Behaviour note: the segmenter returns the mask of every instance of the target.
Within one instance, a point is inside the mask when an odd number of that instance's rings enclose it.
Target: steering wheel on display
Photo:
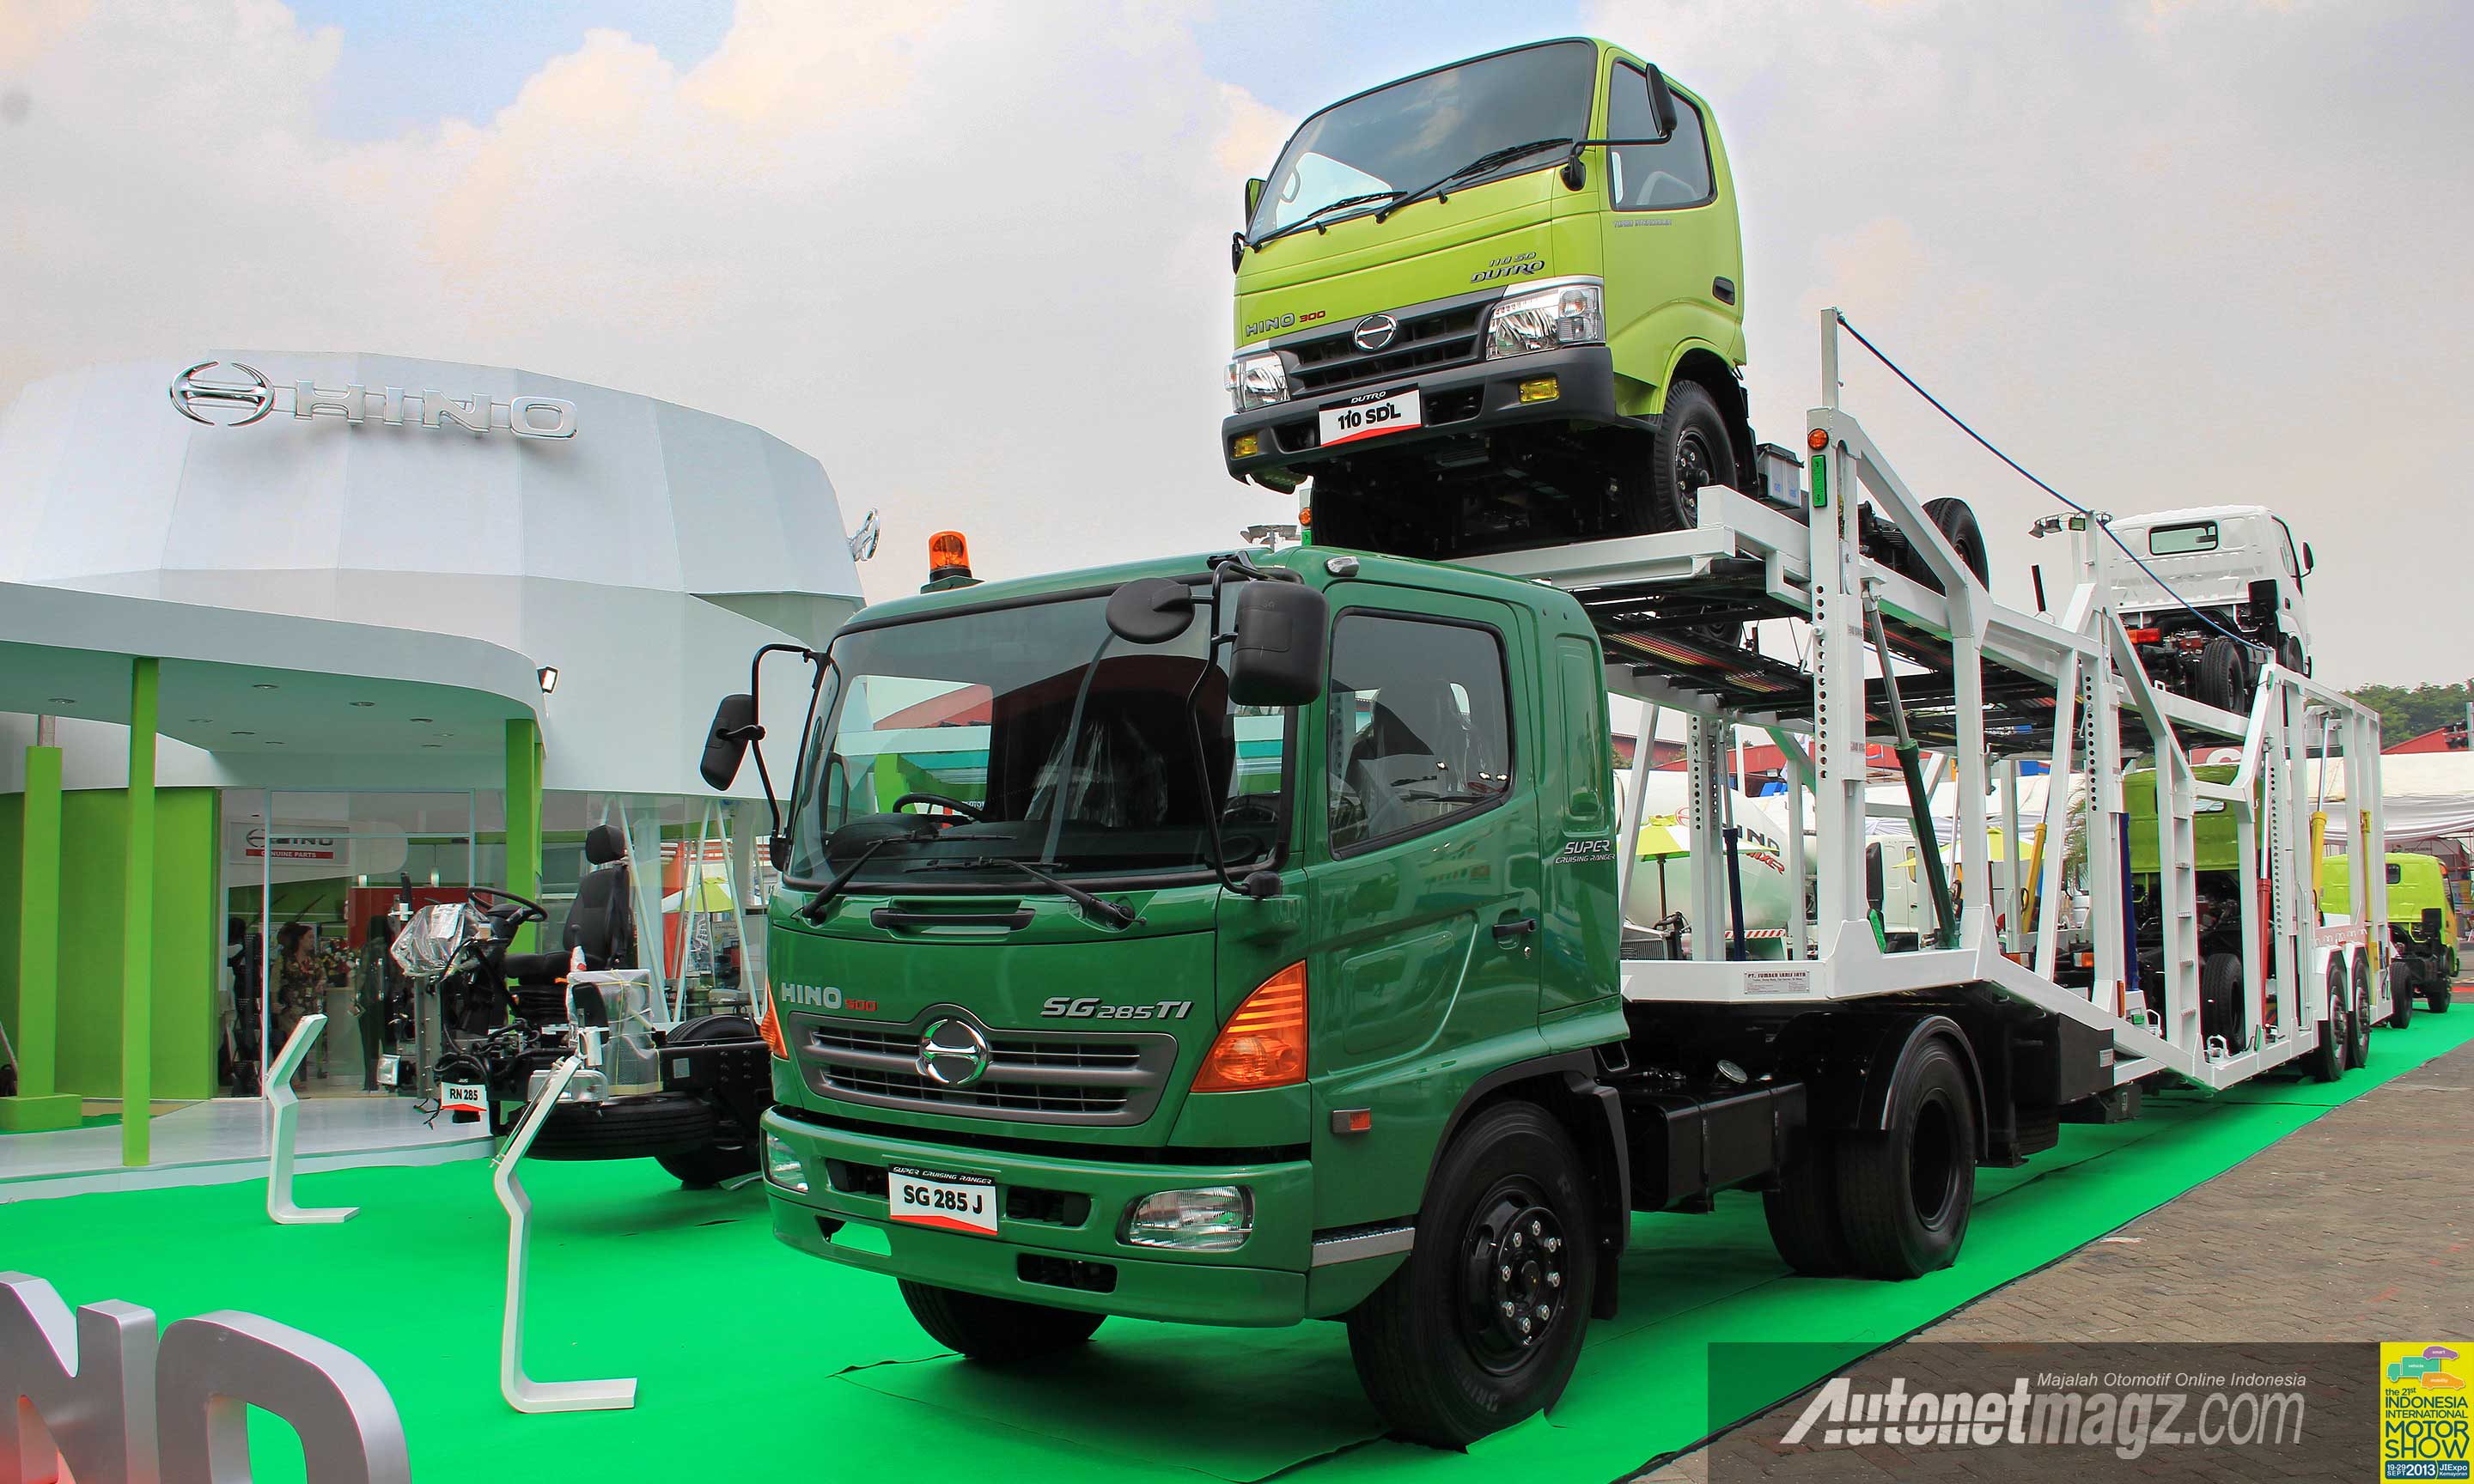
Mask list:
[[[487,915],[493,911],[488,898],[496,898],[513,903],[522,909],[516,920],[519,923],[546,922],[548,916],[546,910],[537,902],[513,893],[488,887],[469,887],[468,892],[468,903],[477,911]]]
[[[971,823],[981,822],[983,816],[981,808],[946,795],[914,791],[899,797],[892,803],[890,812],[901,812],[913,803],[932,804],[947,810]]]

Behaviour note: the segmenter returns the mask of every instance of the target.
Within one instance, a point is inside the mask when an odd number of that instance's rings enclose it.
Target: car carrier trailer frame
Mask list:
[[[986,1364],[1021,1363],[1087,1340],[1107,1314],[1237,1326],[1344,1319],[1361,1381],[1397,1432],[1452,1447],[1551,1404],[1572,1374],[1588,1320],[1612,1315],[1634,1211],[1709,1210],[1722,1191],[1758,1191],[1782,1257],[1803,1273],[1912,1279],[1958,1258],[1978,1164],[2012,1165],[2057,1142],[2062,1123],[2126,1118],[2149,1087],[2220,1089],[2284,1066],[2332,1081],[2366,1053],[2368,1025],[2388,1017],[2383,877],[2353,875],[2354,924],[2321,927],[2309,753],[2347,757],[2357,818],[2348,871],[2381,855],[2377,717],[2309,676],[2263,662],[2246,713],[2211,708],[2152,684],[2122,622],[2102,515],[2081,511],[2039,524],[2070,548],[2063,602],[2050,614],[2001,607],[1837,395],[1839,316],[1823,317],[1823,401],[1807,418],[1809,463],[1768,452],[1754,495],[1705,486],[1691,528],[1436,564],[1319,547],[1136,563],[894,600],[855,618],[824,656],[779,865],[762,1028],[774,1060],[764,1147],[775,1235],[802,1251],[893,1277],[933,1336]],[[1885,952],[1868,912],[1864,850],[1867,804],[1866,742],[1887,735],[1947,754],[1956,782],[1955,897],[1917,950]],[[1199,780],[1208,868],[1094,868],[1121,825],[1059,848],[1067,814],[1021,781],[1110,706],[1106,733],[1156,770]],[[1618,802],[1607,760],[1608,694],[1688,714],[1688,934],[1628,931],[1620,893],[1645,806],[1646,767]],[[1724,754],[1734,726],[1764,728],[1794,761],[1783,851],[1818,910],[1791,913],[1787,957],[1748,962],[1731,918]],[[2205,809],[2234,816],[2240,863],[2242,1013],[2230,1037],[2204,1029],[2192,823]],[[1467,643],[1508,751],[1451,750],[1384,708],[1399,689],[1438,705],[1448,634]],[[1338,777],[1383,728],[1383,775],[1452,809],[1359,844]],[[1992,884],[1991,815],[2019,838],[2019,761],[2051,768],[2032,895]],[[2129,869],[2122,771],[2143,756],[2157,767],[2158,862],[2146,897]],[[1341,656],[1351,624],[1427,626],[1390,681],[1360,679]],[[702,771],[725,788],[759,733],[747,694],[723,701]],[[1240,789],[1238,711],[1285,751],[1267,796]],[[1808,665],[1737,642],[1769,619],[1811,632]],[[1909,534],[1897,569],[1865,556],[1865,530],[1885,520]],[[979,710],[920,708],[926,676]],[[862,692],[876,673],[902,680],[885,714]],[[2193,772],[2208,748],[2236,757],[2230,779]],[[2142,934],[2162,943],[2159,972],[2142,977]],[[1936,833],[1920,802],[1909,819],[1928,852]]]
[[[1688,715],[1689,922],[1716,930],[1726,920],[1724,793],[1730,727],[1765,729],[1788,758],[1789,874],[1816,899],[1813,953],[1793,934],[1787,963],[1728,960],[1725,930],[1696,932],[1690,961],[1626,959],[1622,994],[1631,1003],[1783,1008],[1977,986],[2110,1037],[2114,1087],[2167,1072],[2207,1089],[2225,1088],[2316,1051],[2328,1011],[2331,964],[2341,956],[2347,980],[2367,976],[2370,1020],[2389,1017],[2385,946],[2365,946],[2360,921],[2385,922],[2385,877],[2341,856],[2363,910],[2352,926],[2319,926],[2309,755],[2345,759],[2361,833],[2382,840],[2378,714],[2319,681],[2264,659],[2247,713],[2213,708],[2150,682],[2116,609],[2113,574],[2122,559],[2090,515],[2039,522],[2036,534],[2068,537],[2072,580],[2058,613],[2030,613],[1995,604],[1857,420],[1838,406],[1838,310],[1822,315],[1823,404],[1809,412],[1807,519],[1729,489],[1706,488],[1694,530],[1469,558],[1468,564],[1558,586],[1579,597],[1604,638],[1609,692]],[[1954,766],[1961,888],[1957,947],[1883,952],[1869,922],[1865,879],[1866,748],[1888,729],[1889,694],[1868,638],[1867,609],[1878,610],[1908,722]],[[2236,816],[2244,877],[2270,882],[2265,902],[2245,897],[2244,982],[2253,1044],[2210,1047],[2199,1035],[2199,966],[2191,906],[2194,812],[2214,807]],[[2109,847],[2087,855],[2093,977],[2078,985],[2060,967],[2060,912],[2044,910],[2032,923],[1991,901],[1989,825],[2015,841],[2025,822],[2058,843],[2073,825]],[[2141,982],[2131,949],[2122,774],[2145,755],[2160,769],[2160,881],[2168,947],[2162,983]],[[1783,661],[1709,640],[1714,628],[1767,619],[1800,619],[1817,635],[1808,679]],[[1858,491],[1905,530],[1938,583],[1938,590],[1859,554]],[[2018,817],[2018,762],[2045,761],[2053,780],[2041,820]],[[2194,776],[2192,753],[2238,749],[2238,774],[2221,785]],[[1635,839],[1642,820],[1648,770],[1635,768],[1616,838]],[[2045,850],[2034,900],[2064,904],[2063,851]],[[2067,780],[2076,770],[2093,777],[2074,822]],[[1809,862],[1800,850],[1807,800],[1819,847]]]

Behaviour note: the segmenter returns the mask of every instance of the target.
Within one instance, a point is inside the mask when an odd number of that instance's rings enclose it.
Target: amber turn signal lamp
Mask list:
[[[774,1059],[788,1060],[786,1042],[768,992],[764,997],[764,1005],[758,1022],[759,1035]]]
[[[1307,991],[1305,966],[1299,962],[1273,974],[1250,993],[1214,1041],[1196,1076],[1192,1089],[1199,1092],[1252,1090],[1302,1083],[1306,1078]]]
[[[1816,452],[1823,451],[1828,446],[1829,435],[1825,429],[1815,428],[1808,431],[1807,445],[1809,449]]]

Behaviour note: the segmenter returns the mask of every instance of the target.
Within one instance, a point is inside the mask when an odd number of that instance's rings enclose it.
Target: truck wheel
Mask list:
[[[2388,977],[2391,1001],[2391,1011],[2387,1023],[2390,1028],[2403,1029],[2409,1026],[2413,1016],[2415,988],[2411,965],[2403,960],[2395,960],[2389,965]]]
[[[2328,972],[2329,1016],[2319,1022],[2319,1042],[2309,1055],[2306,1067],[2314,1081],[2324,1084],[2339,1081],[2347,1065],[2348,1060],[2342,1040],[2346,1018],[2344,1009],[2346,995],[2345,973],[2341,960],[2331,960]]]
[[[2454,976],[2454,969],[2444,965],[2435,971],[2432,982],[2427,986],[2425,1003],[2426,1009],[2435,1014],[2445,1014],[2451,1006],[2453,994],[2452,983]]]
[[[722,1104],[716,1107],[717,1125],[713,1139],[699,1148],[656,1156],[659,1163],[687,1188],[707,1188],[757,1171],[760,1152],[755,1131],[740,1128]],[[718,1014],[692,1018],[669,1032],[664,1045],[673,1047],[711,1043],[756,1042],[762,1039],[755,1023],[736,1014]]]
[[[2360,1068],[2367,1065],[2371,1057],[2372,1004],[2366,956],[2358,952],[2352,957],[2351,975],[2352,1006],[2351,1066]]]
[[[2200,653],[2192,697],[2201,704],[2229,711],[2247,712],[2251,679],[2245,647],[2222,635],[2206,639]]]
[[[1512,1100],[1484,1110],[1456,1137],[1440,1161],[1430,1183],[1410,1258],[1346,1318],[1352,1359],[1364,1389],[1394,1431],[1437,1448],[1459,1448],[1540,1411],[1558,1399],[1576,1364],[1592,1304],[1596,1247],[1589,1194],[1579,1155],[1560,1123],[1537,1105]]]
[[[1649,498],[1649,530],[1656,531],[1681,530],[1698,524],[1698,490],[1706,485],[1735,486],[1738,478],[1734,450],[1725,417],[1711,395],[1697,383],[1680,380],[1669,389],[1659,435],[1653,446]]]
[[[1943,535],[1979,584],[1989,586],[1989,561],[1980,526],[1966,501],[1955,497],[1944,497],[1926,502],[1922,512]],[[1904,565],[1918,582],[1935,591],[1943,590],[1941,582],[1928,566],[1916,543],[1910,541]]]
[[[1807,1129],[1802,1148],[1781,1168],[1778,1188],[1763,1192],[1764,1216],[1777,1253],[1796,1273],[1811,1277],[1838,1277],[1848,1272],[1850,1261],[1846,1238],[1841,1226],[1835,1150],[1819,1132]]]
[[[974,1360],[994,1364],[1007,1364],[1050,1354],[1087,1341],[1103,1322],[1104,1315],[982,1295],[904,1280],[898,1283],[904,1300],[920,1327],[939,1343]]]
[[[1949,1042],[1937,1037],[1916,1045],[1896,1070],[1888,1100],[1894,1114],[1888,1130],[1847,1133],[1838,1138],[1838,1184],[1852,1273],[1879,1279],[1912,1279],[1950,1265],[1961,1245],[1971,1210],[1977,1149],[1977,1113],[1967,1071]]]
[[[2238,954],[2219,952],[2207,955],[2201,964],[2200,990],[2203,1036],[2222,1036],[2230,1049],[2240,1051],[2246,1043],[2243,1025],[2242,986],[2242,960]]]
[[[712,1141],[717,1123],[713,1108],[699,1097],[684,1093],[657,1093],[618,1097],[595,1104],[570,1104],[552,1110],[528,1151],[533,1158],[555,1161],[577,1161],[653,1157],[689,1152]]]

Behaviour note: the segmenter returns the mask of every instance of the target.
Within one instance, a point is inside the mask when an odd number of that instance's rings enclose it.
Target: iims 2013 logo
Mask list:
[[[2436,1343],[2383,1343],[2379,1349],[2383,1368],[2380,1391],[2380,1448],[2384,1480],[2465,1480],[2469,1478],[2469,1396],[2465,1379],[2448,1368],[2462,1359],[2460,1348]]]

